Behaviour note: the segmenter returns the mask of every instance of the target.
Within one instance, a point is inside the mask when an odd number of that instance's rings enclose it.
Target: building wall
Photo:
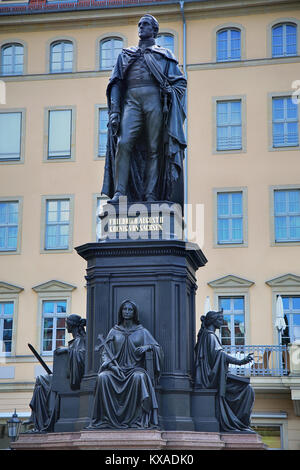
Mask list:
[[[270,58],[270,25],[278,19],[287,18],[300,22],[300,7],[285,8],[245,9],[203,12],[200,7],[186,4],[187,36],[188,119],[187,130],[188,143],[187,158],[188,204],[204,204],[204,243],[202,249],[209,262],[198,272],[197,323],[203,311],[205,298],[209,296],[214,307],[216,289],[207,284],[230,274],[254,283],[251,287],[244,286],[248,301],[247,344],[277,344],[277,335],[273,326],[274,306],[271,287],[265,282],[288,273],[300,276],[299,261],[299,245],[272,246],[270,224],[270,187],[274,185],[299,185],[299,149],[270,151],[270,93],[291,93],[292,80],[299,79],[299,56],[280,60]],[[43,222],[42,201],[44,196],[72,195],[74,204],[72,247],[96,240],[94,195],[100,194],[105,159],[94,157],[97,128],[95,105],[106,105],[105,91],[110,72],[97,70],[97,41],[106,36],[122,36],[127,46],[137,43],[137,20],[146,9],[141,8],[93,12],[93,17],[82,20],[80,11],[69,20],[67,14],[61,13],[65,22],[48,22],[46,14],[41,21],[25,21],[17,26],[3,24],[5,19],[1,18],[0,44],[18,39],[24,42],[27,60],[25,76],[5,78],[8,101],[0,109],[25,109],[24,163],[0,163],[1,171],[0,198],[21,196],[23,200],[20,254],[0,254],[1,268],[0,281],[23,288],[18,295],[18,309],[15,325],[15,357],[2,358],[1,367],[14,367],[14,379],[0,378],[0,410],[10,412],[17,406],[17,411],[28,412],[29,391],[14,391],[21,382],[33,387],[36,365],[26,343],[40,346],[40,318],[39,299],[51,293],[51,297],[67,295],[70,300],[70,312],[85,316],[86,302],[85,279],[85,263],[75,251],[60,253],[46,253],[41,250],[41,237]],[[216,247],[214,242],[215,224],[214,189],[247,188],[247,245],[240,247]],[[222,154],[214,151],[215,124],[214,101],[216,97],[243,97],[244,117],[244,151]],[[71,105],[76,113],[75,126],[74,157],[73,161],[44,161],[44,150],[46,141],[45,108]],[[215,64],[215,33],[221,25],[240,25],[243,37],[242,60],[236,63]],[[76,54],[75,69],[72,74],[49,75],[49,47],[51,40],[69,38],[74,41]],[[294,415],[290,393],[281,398],[272,395],[271,401],[260,395],[255,404],[255,410],[288,410],[288,447],[299,450],[300,418]],[[172,31],[175,36],[175,53],[183,64],[182,21],[178,8],[172,7],[168,14],[163,6],[154,6],[151,10],[159,20],[162,31]],[[36,292],[33,288],[53,280],[61,281],[64,285]],[[227,293],[236,294],[233,282],[227,289]],[[46,360],[51,366],[51,356]]]

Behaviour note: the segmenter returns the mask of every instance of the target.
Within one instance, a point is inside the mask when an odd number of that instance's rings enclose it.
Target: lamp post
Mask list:
[[[9,439],[10,437],[11,442],[15,442],[17,439],[19,434],[22,421],[19,418],[15,410],[12,416],[9,420],[7,420],[8,433]]]

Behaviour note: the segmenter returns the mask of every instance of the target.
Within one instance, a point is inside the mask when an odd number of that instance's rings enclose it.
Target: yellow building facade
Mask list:
[[[198,271],[197,312],[198,327],[208,299],[212,308],[224,308],[225,321],[221,331],[222,343],[236,354],[245,346],[254,351],[257,372],[249,370],[256,397],[252,423],[273,448],[300,449],[300,359],[297,345],[300,322],[300,172],[298,90],[300,86],[300,6],[298,1],[216,0],[154,3],[138,2],[121,5],[97,2],[2,2],[0,6],[0,264],[0,340],[2,346],[0,360],[0,420],[4,445],[5,423],[14,410],[24,419],[30,415],[29,404],[36,377],[42,370],[26,345],[31,343],[51,368],[53,348],[67,340],[62,321],[68,313],[86,314],[85,262],[77,254],[73,247],[96,240],[96,211],[101,197],[106,129],[106,88],[114,59],[120,48],[137,44],[137,22],[144,12],[153,14],[160,23],[160,42],[173,50],[188,78],[186,131],[188,144],[185,163],[186,201],[192,211],[187,211],[187,226],[196,225],[196,207],[201,208],[201,248],[209,262]],[[282,297],[287,329],[283,330],[280,339],[275,325],[277,297]],[[288,356],[282,348],[281,342],[287,348]],[[273,366],[280,359],[280,368]]]

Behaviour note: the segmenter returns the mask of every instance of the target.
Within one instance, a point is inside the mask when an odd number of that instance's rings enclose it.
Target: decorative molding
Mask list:
[[[0,294],[18,294],[24,290],[24,288],[7,283],[3,281],[0,281]]]
[[[35,292],[39,293],[43,293],[58,292],[56,293],[68,292],[73,291],[77,287],[70,284],[61,281],[55,280],[51,280],[36,286],[32,288]]]
[[[300,288],[300,276],[293,274],[289,273],[287,274],[286,274],[270,280],[265,282],[267,285],[273,288],[284,287],[293,287]]]
[[[215,288],[230,288],[230,289],[242,287],[243,288],[247,288],[251,287],[254,283],[253,281],[247,280],[237,276],[233,275],[228,275],[207,283],[210,287]]]

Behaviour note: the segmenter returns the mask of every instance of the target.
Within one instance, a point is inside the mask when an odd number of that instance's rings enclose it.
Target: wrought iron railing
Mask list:
[[[249,376],[285,376],[289,374],[289,353],[286,345],[241,345],[237,346],[224,346],[225,352],[239,359],[241,359],[251,353],[253,353],[254,362],[241,366],[230,364],[230,371],[238,375]]]
[[[43,0],[38,0],[27,3],[25,0],[24,3],[6,4],[0,5],[0,15],[6,15],[29,14],[58,11],[82,10],[91,9],[116,8],[153,4],[158,3],[179,3],[172,0],[69,0],[61,0],[48,2]]]

